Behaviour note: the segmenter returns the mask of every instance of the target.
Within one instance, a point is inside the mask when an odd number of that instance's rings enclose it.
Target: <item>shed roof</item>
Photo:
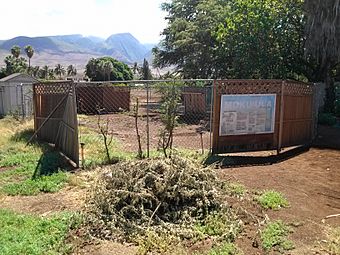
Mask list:
[[[38,80],[27,74],[21,73],[15,73],[1,79],[0,78],[0,82],[11,82],[26,83],[37,82]]]

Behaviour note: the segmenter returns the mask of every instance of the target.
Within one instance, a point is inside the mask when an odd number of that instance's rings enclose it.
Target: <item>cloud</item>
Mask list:
[[[0,23],[2,28],[0,31],[0,39],[6,39],[21,35],[29,36],[69,34],[79,34],[100,36],[105,38],[114,33],[129,32],[136,36],[141,42],[156,42],[160,39],[159,35],[165,27],[166,23],[164,19],[165,14],[160,9],[161,0],[57,0],[32,0],[28,1],[16,0],[11,0],[2,2],[2,13],[0,16]]]

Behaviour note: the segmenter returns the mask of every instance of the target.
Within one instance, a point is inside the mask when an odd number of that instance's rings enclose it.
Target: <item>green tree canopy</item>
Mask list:
[[[132,72],[128,65],[125,64],[111,57],[103,57],[101,58],[91,58],[87,64],[85,70],[86,75],[93,81],[118,80],[132,80],[133,76]]]
[[[198,0],[174,0],[162,5],[163,10],[168,11],[167,21],[168,19],[168,25],[164,30],[162,34],[164,37],[159,46],[152,50],[155,56],[154,65],[158,67],[175,66],[177,70],[185,78],[203,78],[225,76],[222,74],[226,71],[225,56],[225,52],[221,51],[220,43],[216,39],[216,32],[219,24],[223,23],[225,16],[226,1],[218,0],[196,1]]]
[[[59,79],[61,79],[63,74],[64,76],[66,72],[64,68],[61,64],[58,64],[55,66],[54,73],[59,76]]]
[[[304,59],[304,29],[303,0],[177,0],[173,0],[163,5],[163,9],[168,12],[168,25],[162,33],[164,37],[159,46],[153,50],[155,57],[155,66],[161,67],[174,65],[185,78],[294,78],[303,79],[312,77],[314,70],[314,66]]]
[[[11,53],[15,58],[19,58],[19,57],[21,53],[21,48],[19,46],[15,45],[11,48]]]
[[[31,62],[31,58],[33,57],[34,53],[34,49],[31,45],[27,45],[25,48],[25,51],[27,56],[29,60],[29,64],[28,68],[30,72]]]
[[[77,74],[77,70],[75,66],[73,65],[69,65],[67,68],[67,75],[70,76],[75,76]]]

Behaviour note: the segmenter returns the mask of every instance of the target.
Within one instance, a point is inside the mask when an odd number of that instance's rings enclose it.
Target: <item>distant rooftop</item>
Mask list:
[[[27,82],[37,82],[38,80],[27,74],[21,73],[15,73],[1,79],[0,78],[0,82],[6,82],[11,81],[24,83]]]

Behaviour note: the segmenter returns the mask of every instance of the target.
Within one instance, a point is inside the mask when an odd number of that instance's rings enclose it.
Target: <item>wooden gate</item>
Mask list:
[[[57,148],[79,166],[79,154],[78,131],[78,127],[76,105],[75,85],[71,82],[52,82],[50,83],[38,83],[33,85],[34,115],[34,121],[35,131],[38,138],[49,143],[54,143],[56,148]]]
[[[303,145],[310,144],[315,135],[314,128],[315,114],[313,110],[313,94],[314,90],[313,85],[294,81],[270,80],[219,80],[214,82],[213,128],[212,153],[240,152],[266,150],[277,150],[278,152],[284,147]],[[273,127],[272,132],[262,133],[251,133],[236,135],[220,135],[221,111],[221,99],[223,95],[246,95],[274,95],[275,99],[273,113],[274,111]]]

